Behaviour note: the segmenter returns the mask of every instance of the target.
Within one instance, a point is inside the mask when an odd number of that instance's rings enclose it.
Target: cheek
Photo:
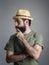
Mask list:
[[[25,20],[23,23],[23,24],[25,27],[27,23],[26,22]]]
[[[19,23],[15,22],[15,26],[18,26],[18,24]]]

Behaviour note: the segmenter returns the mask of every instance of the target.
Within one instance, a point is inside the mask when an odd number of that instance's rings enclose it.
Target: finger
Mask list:
[[[19,32],[17,28],[16,31],[17,32]]]
[[[19,31],[17,30],[19,29],[16,29],[16,33],[17,35]]]
[[[17,28],[17,32],[20,32],[19,28],[18,30]]]

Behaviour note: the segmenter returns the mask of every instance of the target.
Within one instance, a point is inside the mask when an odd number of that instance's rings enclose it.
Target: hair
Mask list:
[[[22,18],[23,21],[28,20],[29,22],[29,27],[31,24],[31,20]]]
[[[31,24],[31,20],[29,20],[29,27]]]

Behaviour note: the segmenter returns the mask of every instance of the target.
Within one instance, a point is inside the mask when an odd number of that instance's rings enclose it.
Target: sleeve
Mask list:
[[[6,44],[4,49],[8,51],[10,51],[14,52],[14,44],[13,46],[14,43],[12,37],[10,37],[10,38]]]
[[[44,46],[43,41],[43,39],[42,35],[38,33],[36,33],[35,38],[36,36],[36,40],[35,44],[37,44],[41,46],[43,50]]]

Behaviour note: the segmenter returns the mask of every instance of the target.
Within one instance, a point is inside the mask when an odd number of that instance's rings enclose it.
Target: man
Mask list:
[[[38,33],[31,30],[30,28],[31,20],[33,20],[33,18],[31,16],[30,12],[28,10],[20,9],[18,10],[17,11],[16,16],[13,17],[13,18],[15,22],[16,33],[14,35],[10,36],[10,38],[5,47],[6,53],[6,61],[9,63],[14,62],[14,65],[38,65],[38,58],[39,58],[41,53],[43,49],[43,45],[42,41],[43,43],[43,39],[41,35],[41,34]]]

